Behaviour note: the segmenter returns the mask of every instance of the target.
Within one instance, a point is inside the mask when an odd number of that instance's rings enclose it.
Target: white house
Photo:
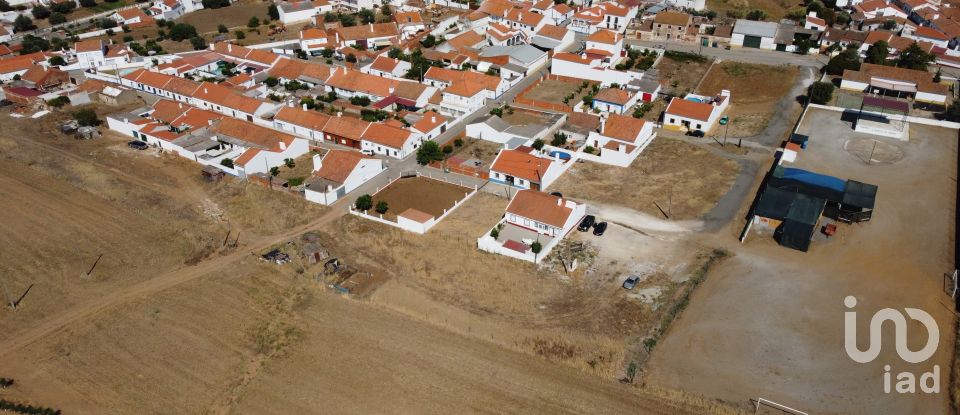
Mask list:
[[[678,9],[688,9],[692,10],[701,11],[706,8],[706,0],[667,0],[664,2],[668,5]]]
[[[323,49],[333,49],[337,47],[325,31],[317,28],[308,28],[299,32],[299,39],[300,49],[309,54],[315,56],[320,54]]]
[[[605,29],[612,30],[619,33],[625,33],[631,21],[636,17],[639,9],[635,6],[624,6],[612,1],[593,6],[574,14],[568,27],[569,29],[579,33],[590,34],[600,29]]]
[[[634,80],[638,80],[643,77],[643,73],[637,72],[619,71],[609,67],[598,58],[591,58],[571,53],[562,52],[554,54],[551,67],[551,73],[557,75],[595,81],[600,82],[602,86],[609,86],[613,84],[625,85]]]
[[[555,51],[563,51],[572,46],[575,40],[575,33],[565,28],[548,24],[543,26],[534,36],[531,40],[531,44],[540,48]]]
[[[489,180],[496,183],[504,184],[524,189],[545,190],[573,163],[568,160],[562,160],[556,156],[552,157],[541,154],[541,152],[529,147],[522,146],[512,150],[502,149],[491,164]]]
[[[623,56],[624,52],[623,45],[624,39],[621,34],[605,29],[599,29],[586,38],[584,54],[586,58],[593,59],[600,59],[605,66],[613,66]]]
[[[304,196],[309,201],[326,205],[332,204],[385,170],[382,160],[354,151],[331,149],[324,156],[313,155],[314,171],[312,178],[308,180],[304,190]]]
[[[117,11],[110,16],[112,19],[116,21],[118,25],[125,25],[131,27],[141,27],[155,24],[155,20],[138,8],[131,8]]]
[[[361,134],[361,150],[369,154],[378,154],[398,159],[402,159],[415,152],[422,142],[422,137],[414,132],[406,129],[384,123],[373,123]]]
[[[381,55],[378,55],[374,61],[367,65],[361,68],[361,72],[372,75],[389,78],[398,79],[402,78],[404,74],[411,69],[411,63]]]
[[[426,111],[420,120],[413,123],[411,127],[415,132],[421,136],[423,140],[432,140],[445,132],[448,126],[448,121],[446,117],[434,111]]]
[[[587,145],[595,149],[592,154],[585,153],[581,155],[581,159],[622,167],[628,167],[636,158],[654,139],[653,124],[633,117],[615,114],[610,114],[605,118],[601,117],[601,127],[599,131],[591,131],[587,138]]]
[[[400,30],[404,35],[405,38],[412,36],[419,32],[427,30],[429,26],[427,25],[419,11],[398,12],[400,11],[394,13],[394,21],[398,26]]]
[[[617,114],[623,114],[637,103],[640,95],[623,89],[615,88],[603,88],[593,98],[591,105],[593,109],[603,112],[607,112]]]
[[[503,219],[489,232],[478,239],[478,249],[531,262],[538,263],[549,254],[554,247],[573,229],[586,214],[586,205],[553,195],[533,190],[521,190],[516,193],[507,207]],[[539,252],[535,252],[534,245],[540,246]]]
[[[805,17],[804,28],[810,30],[814,30],[822,32],[828,28],[827,22],[823,19],[818,17],[816,11],[812,11]]]
[[[689,94],[683,98],[676,97],[671,100],[663,116],[663,128],[676,131],[686,130],[691,131],[697,130],[707,132],[711,130],[729,105],[731,100],[730,91],[722,90],[719,96],[711,97]]]
[[[333,11],[333,5],[326,0],[305,0],[301,1],[294,1],[290,2],[284,1],[279,4],[277,8],[279,13],[280,20],[284,25],[295,23],[309,21],[315,17],[329,11]]]
[[[273,120],[273,128],[299,136],[310,140],[314,143],[318,143],[324,140],[324,128],[331,117],[325,114],[315,111],[309,110],[305,108],[295,107],[291,105],[283,107],[278,111]]]
[[[920,42],[927,42],[939,47],[947,48],[951,39],[948,35],[936,29],[925,26],[921,26],[911,33],[905,33],[904,37]]]

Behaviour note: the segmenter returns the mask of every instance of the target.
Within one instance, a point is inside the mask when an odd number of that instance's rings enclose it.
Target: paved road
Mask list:
[[[696,53],[701,53],[706,56],[728,60],[750,63],[773,65],[790,64],[799,66],[820,68],[825,65],[827,58],[821,55],[800,55],[791,53],[771,51],[748,48],[734,48],[727,50],[722,48],[700,47],[698,43],[670,41],[646,41],[635,39],[627,39],[626,43],[633,46],[639,46],[652,48],[662,46],[667,50],[672,50]]]

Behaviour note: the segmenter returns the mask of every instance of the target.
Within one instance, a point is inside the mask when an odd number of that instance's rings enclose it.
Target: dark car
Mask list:
[[[595,216],[591,215],[586,215],[578,227],[578,231],[584,232],[588,230],[592,227],[596,220]]]
[[[604,233],[607,227],[607,222],[601,222],[594,225],[594,227],[593,234],[597,236],[602,236]]]
[[[687,135],[690,136],[701,138],[705,136],[705,133],[701,130],[690,130],[692,131],[688,131]]]
[[[622,287],[625,289],[629,290],[634,288],[639,281],[639,277],[637,276],[629,276],[623,283]]]
[[[134,140],[127,143],[128,147],[129,147],[136,150],[145,150],[150,146],[146,143],[141,141],[135,140]]]

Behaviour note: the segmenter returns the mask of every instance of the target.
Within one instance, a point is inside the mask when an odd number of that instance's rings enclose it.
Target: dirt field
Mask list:
[[[478,195],[425,236],[417,236],[251,185],[202,183],[195,163],[127,149],[119,136],[79,142],[52,131],[56,117],[25,121],[0,114],[0,128],[7,132],[0,140],[0,204],[9,214],[2,217],[5,233],[0,242],[5,286],[20,292],[30,283],[37,283],[16,311],[0,307],[0,376],[16,379],[16,386],[0,393],[6,399],[52,407],[79,414],[312,412],[325,407],[345,413],[394,412],[446,413],[466,407],[495,412],[564,413],[641,411],[655,414],[702,413],[716,410],[716,404],[674,392],[632,388],[612,380],[621,370],[625,333],[645,332],[641,317],[651,309],[624,300],[615,280],[598,286],[585,283],[601,279],[565,279],[526,263],[476,251],[474,239],[498,219],[507,201],[488,194]],[[354,266],[395,276],[366,303],[333,295],[314,280],[318,268],[295,262],[281,266],[257,260],[258,254],[293,239],[311,228],[321,231],[325,246]],[[89,280],[76,277],[91,261],[75,261],[69,254],[76,249],[84,255],[107,252]],[[227,228],[242,231],[238,248],[219,248]]]
[[[534,100],[562,104],[564,97],[571,93],[575,93],[580,85],[572,82],[557,80],[546,79],[538,84],[536,87],[530,89],[523,97]],[[576,104],[575,100],[570,103]]]
[[[409,178],[401,178],[373,195],[374,206],[381,201],[386,201],[390,209],[383,215],[386,219],[395,220],[396,216],[410,208],[438,217],[442,215],[445,209],[451,209],[457,200],[463,199],[472,189],[465,187],[423,177],[413,177]]]
[[[716,95],[725,89],[731,91],[732,103],[727,112],[731,120],[728,133],[734,136],[746,137],[760,134],[767,125],[777,108],[776,104],[788,93],[795,84],[800,71],[796,66],[772,66],[728,61],[715,65],[706,76],[697,91],[704,95]]]
[[[753,234],[743,246],[736,239],[742,223],[735,225],[720,235],[735,256],[723,263],[694,296],[686,312],[654,354],[648,382],[666,386],[683,387],[692,392],[740,403],[761,396],[810,413],[842,414],[935,414],[948,413],[949,368],[953,352],[954,318],[941,291],[942,273],[952,270],[956,161],[956,131],[912,125],[910,143],[879,139],[904,151],[903,159],[891,163],[866,165],[858,156],[842,150],[847,141],[864,137],[854,133],[835,111],[811,111],[798,132],[811,135],[811,146],[800,154],[796,167],[879,185],[877,204],[872,221],[855,225],[839,225],[839,234],[828,240],[816,235],[808,254],[777,246],[769,235]],[[895,352],[892,330],[883,330],[881,357],[867,364],[854,363],[844,352],[844,298],[850,294],[858,299],[858,333],[868,332],[869,316],[881,308],[915,307],[932,314],[939,326],[940,342],[934,357],[918,364],[907,364]],[[889,364],[895,374],[907,370],[918,375],[939,365],[939,394],[888,394],[883,392],[883,366]],[[908,340],[911,350],[918,350],[927,339],[919,325],[911,322]],[[867,344],[866,333],[859,340],[861,349]],[[704,377],[706,370],[716,375]]]
[[[456,148],[452,156],[458,157],[465,160],[472,159],[478,159],[483,161],[485,166],[489,166],[499,152],[502,146],[492,142],[480,139],[464,137],[465,144],[461,148]]]
[[[509,111],[505,111],[502,117],[506,122],[512,125],[526,125],[539,123],[546,124],[550,122],[549,118],[542,112],[528,110],[521,108],[512,108],[512,113]]]
[[[695,219],[709,211],[728,190],[736,177],[739,167],[737,163],[723,158],[701,147],[670,138],[657,137],[628,168],[614,168],[594,163],[581,163],[574,166],[553,185],[552,189],[572,198],[609,205],[621,206],[663,218],[661,210],[669,212],[673,220]]]
[[[708,0],[707,4],[707,8],[718,12],[720,16],[725,16],[728,10],[739,10],[746,14],[749,10],[758,9],[765,11],[768,16],[766,20],[775,22],[784,17],[790,9],[805,4],[801,1],[789,0]]]
[[[678,96],[682,96],[694,90],[703,78],[712,63],[709,59],[703,62],[689,61],[678,61],[668,57],[664,56],[657,66],[664,92]]]

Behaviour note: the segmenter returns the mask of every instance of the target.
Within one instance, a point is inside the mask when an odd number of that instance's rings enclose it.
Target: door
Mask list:
[[[744,37],[743,46],[753,48],[760,48],[761,42],[761,37],[745,35]]]

